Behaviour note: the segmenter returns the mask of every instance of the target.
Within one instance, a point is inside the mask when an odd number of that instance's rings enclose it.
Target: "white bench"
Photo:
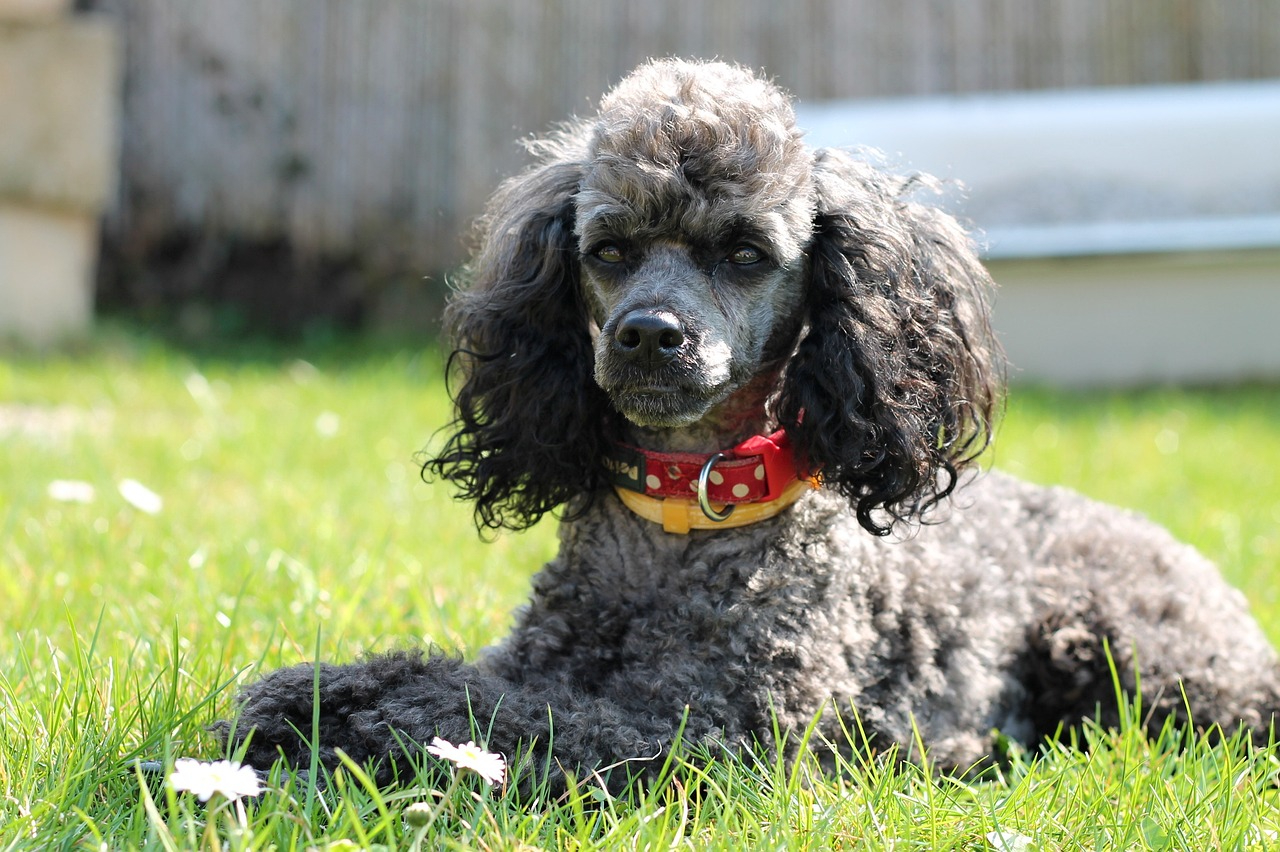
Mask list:
[[[995,307],[996,325],[1014,364],[1014,379],[1076,384],[1233,380],[1280,376],[1280,82],[1271,81],[894,100],[802,104],[798,121],[814,146],[865,146],[879,150],[891,169],[927,172],[950,181],[943,202],[975,228],[988,265],[1001,288]]]

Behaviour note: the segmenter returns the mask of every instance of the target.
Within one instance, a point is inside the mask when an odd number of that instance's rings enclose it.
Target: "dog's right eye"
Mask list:
[[[607,245],[598,249],[593,253],[596,258],[605,263],[610,264],[614,264],[621,263],[624,259],[621,249],[613,245]]]

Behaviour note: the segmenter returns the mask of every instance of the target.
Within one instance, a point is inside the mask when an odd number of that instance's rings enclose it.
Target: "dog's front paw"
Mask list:
[[[215,728],[234,753],[241,753],[245,762],[261,769],[282,758],[294,767],[308,766],[314,753],[321,764],[332,769],[339,764],[338,750],[355,762],[377,764],[379,775],[391,773],[397,760],[405,754],[421,756],[422,748],[437,735],[454,742],[476,739],[477,721],[482,731],[501,704],[506,685],[482,674],[456,657],[435,653],[404,652],[375,656],[347,665],[305,664],[275,671],[245,688],[238,699],[235,719],[218,723]]]
[[[290,765],[303,766],[309,764],[313,742],[324,743],[325,737],[319,737],[316,722],[321,722],[321,728],[331,727],[335,704],[324,700],[334,678],[334,666],[304,664],[273,672],[245,688],[238,697],[235,718],[216,722],[211,729],[246,763],[261,770],[283,757]],[[319,719],[315,711],[315,695],[321,695]]]

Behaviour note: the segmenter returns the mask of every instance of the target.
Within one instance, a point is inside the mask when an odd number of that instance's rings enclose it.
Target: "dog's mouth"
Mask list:
[[[667,373],[660,375],[639,375],[630,370],[612,371],[597,371],[597,381],[609,397],[615,409],[636,425],[649,428],[674,428],[688,426],[703,418],[713,407],[729,396],[733,389],[733,382],[727,377],[718,381],[702,381],[706,376],[677,376]]]
[[[688,426],[702,419],[713,406],[722,398],[722,394],[714,394],[709,398],[672,386],[649,386],[610,390],[609,394],[615,408],[634,424],[648,428],[676,428]]]

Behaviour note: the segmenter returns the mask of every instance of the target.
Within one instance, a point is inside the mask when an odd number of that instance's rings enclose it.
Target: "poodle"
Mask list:
[[[541,570],[509,636],[470,663],[437,651],[392,653],[345,665],[305,664],[272,673],[245,689],[227,734],[251,764],[337,762],[336,751],[375,764],[386,782],[432,738],[481,739],[551,789],[595,772],[610,788],[655,775],[677,742],[715,749],[777,748],[792,755],[808,725],[836,749],[910,750],[917,732],[935,766],[961,773],[996,758],[994,734],[1030,745],[1086,718],[1119,722],[1113,667],[1157,729],[1167,720],[1232,731],[1242,724],[1265,743],[1280,697],[1277,657],[1239,594],[1207,560],[1146,519],[1059,488],[1042,488],[978,466],[1002,402],[1003,356],[988,323],[991,282],[958,222],[918,200],[921,179],[896,178],[844,151],[806,147],[788,99],[774,84],[730,64],[667,60],[647,62],[602,98],[598,113],[531,143],[536,163],[498,188],[480,225],[477,252],[445,318],[455,341],[455,418],[423,473],[450,481],[472,503],[481,529],[525,528],[554,510],[560,515],[558,555]]]

